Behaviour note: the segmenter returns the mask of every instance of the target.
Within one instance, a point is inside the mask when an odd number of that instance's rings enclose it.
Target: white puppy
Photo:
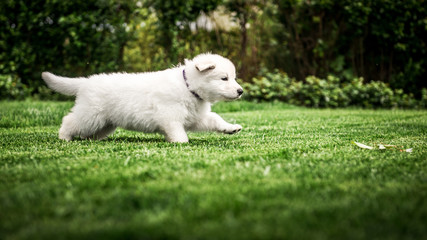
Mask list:
[[[240,125],[227,123],[218,115],[211,111],[211,104],[221,100],[232,100],[240,98],[243,91],[240,85],[236,81],[235,67],[231,61],[218,55],[210,54],[202,54],[197,56],[192,60],[185,60],[185,65],[157,72],[130,74],[124,73],[104,74],[94,75],[87,78],[68,78],[57,76],[47,72],[42,73],[42,77],[50,88],[62,94],[76,96],[75,105],[69,114],[63,118],[62,126],[59,131],[59,138],[69,141],[76,136],[92,139],[103,139],[113,132],[117,127],[149,133],[158,132],[164,134],[168,142],[188,142],[186,131],[214,131],[231,134],[239,132],[242,128]]]

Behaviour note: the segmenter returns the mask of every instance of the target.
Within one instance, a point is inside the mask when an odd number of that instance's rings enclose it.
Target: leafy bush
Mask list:
[[[304,82],[298,82],[290,78],[285,79],[259,78],[259,85],[272,85],[265,88],[278,88],[277,93],[260,89],[254,89],[254,94],[259,95],[258,91],[267,91],[262,98],[271,99],[283,98],[283,101],[296,101],[304,105],[324,107],[334,107],[344,105],[355,105],[377,106],[412,105],[412,96],[392,90],[385,92],[384,86],[413,93],[416,98],[423,100],[425,95],[421,90],[427,87],[427,62],[425,57],[427,53],[427,26],[425,1],[413,0],[380,1],[376,0],[337,0],[307,1],[285,0],[270,1],[250,0],[245,1],[237,0],[104,0],[84,1],[38,0],[28,1],[2,0],[0,4],[0,99],[21,99],[27,97],[52,98],[40,76],[41,72],[46,70],[72,77],[105,72],[128,71],[153,71],[169,67],[202,52],[212,52],[226,56],[234,62],[242,79],[253,79],[263,67],[271,70],[277,68]],[[388,83],[389,85],[374,82],[362,85],[367,87],[354,90],[361,94],[350,98],[342,91],[345,86],[352,88],[354,78],[359,76]],[[297,96],[288,97],[295,89],[299,89]],[[292,89],[282,90],[282,84],[288,84]],[[340,81],[333,83],[334,79],[328,75],[338,76]],[[348,81],[348,86],[342,83],[343,78]]]
[[[365,83],[363,78],[355,78],[349,82],[341,82],[339,78],[329,75],[325,80],[314,76],[307,77],[304,82],[291,78],[285,73],[280,72],[277,70],[272,73],[264,72],[262,77],[252,79],[252,83],[244,83],[243,86],[246,91],[246,98],[250,100],[267,101],[277,100],[296,105],[315,107],[328,107],[332,108],[354,106],[369,108],[426,108],[427,104],[427,89],[422,89],[422,98],[418,100],[414,98],[413,94],[406,94],[402,89],[391,89],[386,83],[379,81],[373,81]]]
[[[49,71],[70,76],[76,76],[87,75],[100,72],[119,71],[123,65],[122,57],[126,43],[132,39],[134,33],[127,28],[127,20],[138,15],[132,1],[124,1],[119,3],[113,0],[95,1],[75,0],[77,1],[45,0],[24,1],[2,0],[0,6],[0,99],[20,99],[29,97],[33,94],[42,95],[45,91],[45,85],[40,76],[42,71]]]
[[[30,95],[30,90],[27,86],[23,84],[20,78],[15,74],[0,74],[0,96],[8,96],[9,98],[22,100]]]
[[[421,89],[427,87],[425,79],[427,75],[426,47],[427,41],[425,36],[427,32],[426,7],[425,1],[407,0],[382,1],[376,0],[344,0],[310,1],[276,0],[276,7],[272,12],[282,27],[274,32],[276,42],[281,43],[274,47],[274,52],[266,60],[270,64],[286,72],[297,79],[304,79],[308,76],[313,75],[325,78],[330,74],[350,80],[355,77],[363,77],[367,79],[376,79],[388,83],[393,89],[400,88],[407,92],[414,93],[419,99],[422,94]]]

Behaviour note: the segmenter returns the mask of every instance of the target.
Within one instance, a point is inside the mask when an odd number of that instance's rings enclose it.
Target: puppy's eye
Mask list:
[[[221,80],[226,81],[228,81],[228,77],[225,77],[221,78]]]

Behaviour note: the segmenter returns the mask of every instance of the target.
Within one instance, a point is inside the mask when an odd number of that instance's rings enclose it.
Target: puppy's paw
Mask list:
[[[230,134],[234,134],[240,132],[242,130],[242,126],[238,124],[235,124],[231,125],[224,130],[223,133]]]

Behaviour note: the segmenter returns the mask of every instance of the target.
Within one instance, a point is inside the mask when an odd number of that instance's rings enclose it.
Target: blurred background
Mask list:
[[[238,77],[245,87],[247,100],[275,100],[312,107],[344,107],[348,106],[377,107],[425,107],[427,100],[426,70],[427,66],[427,3],[423,0],[192,0],[76,0],[72,1],[54,0],[2,0],[0,4],[0,99],[61,99],[59,95],[52,94],[39,76],[43,70],[70,77],[117,71],[136,72],[161,70],[175,65],[200,53],[211,52],[230,58],[238,67]]]

